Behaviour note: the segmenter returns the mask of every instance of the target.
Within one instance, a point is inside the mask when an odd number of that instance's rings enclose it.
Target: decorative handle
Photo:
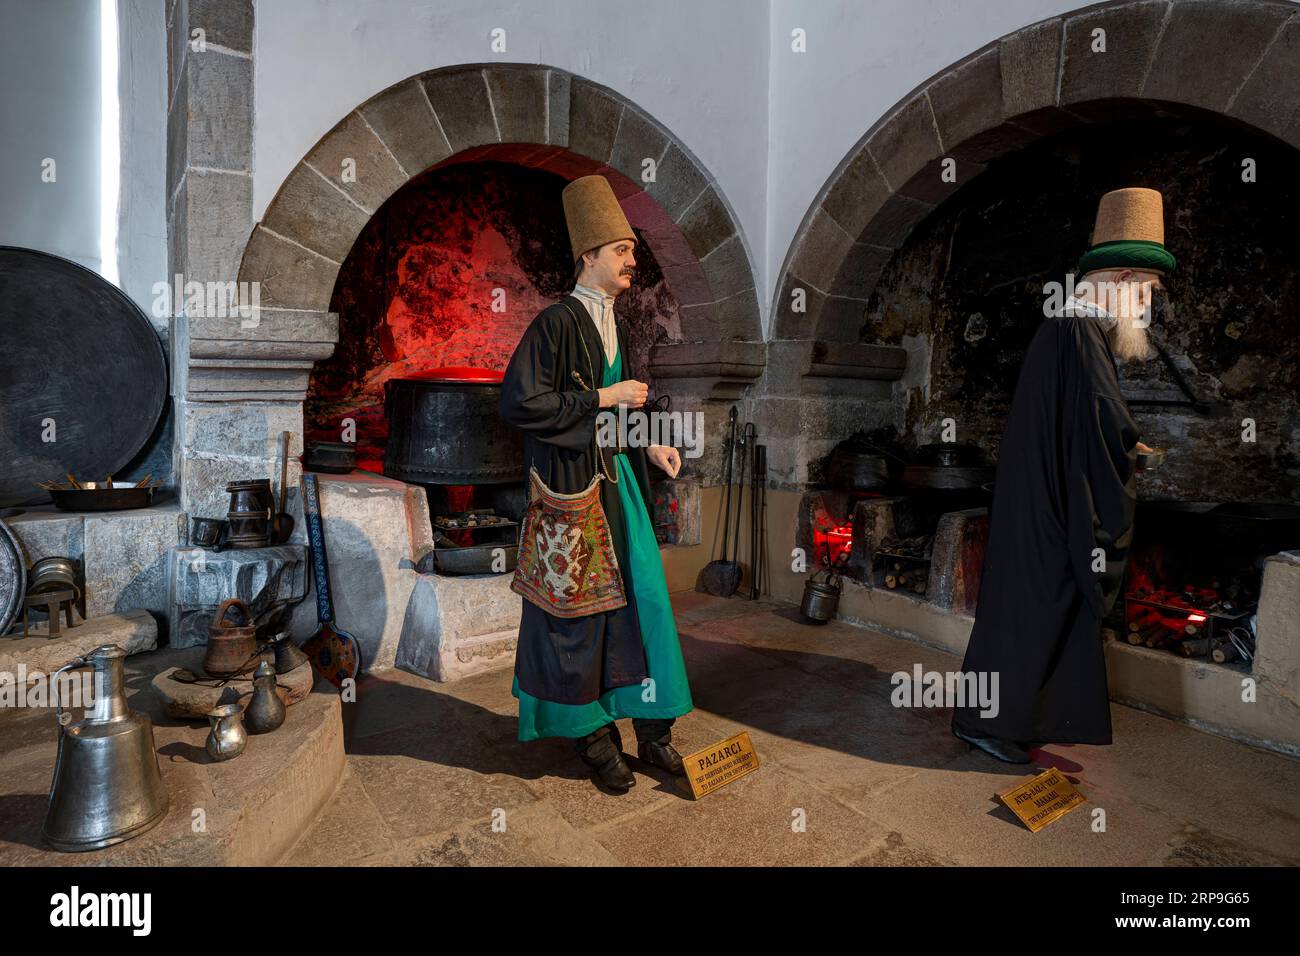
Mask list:
[[[252,618],[251,612],[247,605],[240,598],[231,598],[222,602],[217,608],[213,620],[212,625],[219,628],[222,627],[226,611],[231,607],[238,605],[243,611],[243,617],[245,624],[235,626],[247,626]]]

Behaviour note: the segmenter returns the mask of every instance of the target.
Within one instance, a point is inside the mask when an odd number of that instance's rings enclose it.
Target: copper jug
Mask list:
[[[58,747],[43,833],[45,840],[57,851],[79,851],[99,849],[127,840],[152,828],[166,816],[169,797],[162,783],[150,717],[129,709],[124,695],[124,650],[115,644],[105,644],[61,667],[56,673],[87,666],[94,668],[94,698],[82,721],[65,729],[61,701],[55,712],[59,720]]]
[[[234,676],[251,664],[256,651],[256,629],[250,609],[239,598],[231,598],[219,605],[210,624],[208,642],[202,668],[208,676],[224,678]],[[239,611],[242,625],[233,625],[224,620],[231,608]]]

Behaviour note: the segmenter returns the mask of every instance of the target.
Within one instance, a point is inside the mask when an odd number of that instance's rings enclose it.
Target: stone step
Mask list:
[[[17,679],[21,666],[28,675],[36,671],[46,674],[105,643],[118,644],[130,655],[153,650],[157,647],[157,623],[153,616],[146,610],[133,610],[90,618],[77,626],[69,629],[62,620],[59,636],[51,638],[33,630],[28,637],[0,637],[0,683]]]
[[[40,837],[58,742],[52,708],[0,709],[0,807],[0,865],[54,866],[87,865],[269,865],[279,862],[316,820],[337,789],[345,767],[340,697],[323,681],[304,699],[290,708],[284,725],[273,733],[250,737],[245,753],[227,762],[212,762],[204,749],[208,725],[168,718],[149,682],[160,671],[175,664],[174,652],[152,652],[126,659],[127,696],[131,707],[151,715],[163,783],[171,802],[165,819],[149,831],[116,846],[84,853],[62,853],[49,849]]]

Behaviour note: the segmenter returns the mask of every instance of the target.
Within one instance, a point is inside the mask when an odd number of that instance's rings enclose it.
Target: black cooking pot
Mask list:
[[[503,372],[468,368],[439,368],[409,378],[388,380],[385,391],[385,409],[390,431],[384,459],[384,474],[401,480],[431,485],[474,485],[511,483],[523,481],[523,434],[506,423],[498,413]]]
[[[890,455],[882,449],[867,442],[854,439],[849,439],[838,444],[832,452],[827,469],[827,481],[833,489],[851,492],[869,492],[882,490],[888,487],[891,481],[890,460]]]

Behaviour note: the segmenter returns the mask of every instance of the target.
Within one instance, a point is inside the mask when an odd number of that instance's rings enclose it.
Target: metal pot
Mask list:
[[[244,750],[247,743],[247,732],[242,722],[244,705],[237,703],[231,703],[218,706],[209,711],[210,731],[205,743],[205,750],[214,761],[223,761],[239,756]]]
[[[816,572],[806,582],[800,609],[804,617],[813,622],[826,623],[834,618],[841,592],[841,578],[827,570]],[[819,574],[826,575],[821,581],[816,580]]]
[[[888,457],[875,446],[850,439],[837,445],[833,451],[828,466],[827,478],[830,485],[834,489],[852,492],[871,492],[887,488],[891,479]]]
[[[225,601],[218,607],[209,628],[208,642],[203,664],[204,671],[211,677],[230,677],[245,669],[256,652],[256,629],[252,615],[246,604],[236,597]],[[245,626],[228,625],[224,620],[227,610],[236,606],[242,610]]]
[[[76,564],[72,559],[65,557],[47,557],[36,562],[29,571],[27,594],[32,595],[53,591],[70,590],[74,592],[74,602],[80,599],[80,589],[76,583],[77,575]]]
[[[255,669],[253,681],[254,690],[246,709],[245,722],[248,732],[254,734],[268,733],[280,727],[284,722],[287,711],[286,705],[278,694],[275,669],[266,660],[262,660]]]
[[[468,368],[433,369],[417,377],[389,380],[385,387],[385,412],[390,428],[384,459],[384,475],[406,481],[437,485],[477,485],[510,483],[523,481],[523,435],[500,417],[498,410],[503,372]]]

